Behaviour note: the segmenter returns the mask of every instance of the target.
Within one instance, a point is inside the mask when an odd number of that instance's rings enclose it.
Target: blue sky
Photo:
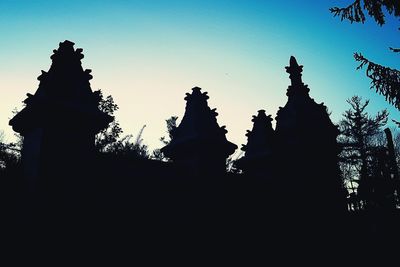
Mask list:
[[[165,119],[174,114],[182,118],[185,106],[184,96],[194,85],[203,88],[210,96],[209,104],[211,108],[217,108],[219,124],[227,127],[229,140],[239,145],[246,142],[245,131],[251,128],[251,116],[256,114],[258,109],[266,109],[274,118],[278,108],[286,103],[286,89],[290,82],[284,68],[293,54],[300,64],[304,65],[303,80],[311,89],[310,95],[318,102],[324,102],[332,113],[331,119],[336,123],[348,107],[345,100],[355,94],[371,100],[370,109],[371,114],[386,107],[394,119],[400,119],[399,112],[373,91],[369,89],[369,81],[362,71],[355,71],[357,65],[352,56],[354,52],[361,52],[371,60],[393,67],[398,67],[398,56],[387,50],[389,46],[399,46],[398,20],[391,19],[385,27],[379,27],[370,19],[365,25],[342,22],[331,15],[328,9],[336,5],[345,5],[350,1],[257,1],[253,0],[153,1],[75,1],[18,1],[0,0],[0,30],[2,38],[0,44],[0,127],[12,141],[12,129],[7,125],[14,107],[20,108],[26,93],[34,93],[38,85],[37,77],[42,69],[47,71],[50,66],[52,50],[58,47],[58,43],[67,39],[76,43],[75,47],[84,49],[83,67],[93,70],[92,90],[101,89],[107,95],[112,94],[120,109],[116,115],[126,134],[136,134],[145,123],[144,140],[151,148],[160,147],[159,137],[165,135]]]

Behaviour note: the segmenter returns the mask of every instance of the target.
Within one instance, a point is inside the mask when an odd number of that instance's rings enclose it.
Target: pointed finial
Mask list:
[[[65,42],[60,42],[59,44],[59,48],[53,50],[53,54],[50,58],[53,60],[54,60],[59,57],[60,54],[65,54],[65,53],[69,54],[72,53],[76,53],[74,49],[74,45],[76,44],[68,40],[63,41]],[[83,51],[78,52],[78,53],[80,57],[79,59],[83,59],[83,55],[79,53]]]
[[[195,92],[200,92],[201,90],[201,88],[196,86],[192,88],[192,91]]]
[[[60,46],[64,45],[73,47],[75,44],[74,42],[67,40],[63,41],[65,42],[60,42]]]
[[[290,59],[290,66],[299,66],[295,57],[293,56],[291,56]]]
[[[289,65],[288,67],[284,67],[286,68],[286,72],[290,74],[289,77],[291,80],[291,85],[294,86],[298,86],[303,84],[301,77],[302,76],[303,66],[298,64],[296,59],[293,55],[292,57],[291,55]]]

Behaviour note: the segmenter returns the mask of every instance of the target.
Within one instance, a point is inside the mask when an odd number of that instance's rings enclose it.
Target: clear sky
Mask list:
[[[38,85],[37,77],[42,69],[47,71],[51,63],[50,56],[60,41],[70,40],[84,50],[83,68],[93,69],[92,90],[102,89],[104,94],[113,96],[120,109],[116,115],[125,133],[136,135],[143,125],[147,125],[143,136],[144,140],[152,149],[162,146],[158,139],[166,133],[165,119],[174,114],[182,118],[185,106],[184,95],[197,85],[209,93],[209,107],[217,108],[219,125],[226,125],[228,139],[239,146],[246,142],[245,132],[252,127],[251,118],[260,109],[264,109],[275,117],[278,108],[286,103],[286,89],[290,82],[284,68],[288,63],[291,55],[297,56],[298,63],[304,65],[303,80],[311,89],[310,95],[318,102],[324,102],[332,112],[331,119],[337,123],[348,106],[344,100],[356,94],[371,100],[370,113],[387,107],[393,119],[400,120],[399,112],[373,91],[369,89],[369,81],[362,71],[355,71],[357,65],[352,56],[354,52],[361,52],[371,60],[393,67],[398,67],[398,57],[386,48],[400,46],[398,28],[400,24],[394,19],[382,28],[370,20],[365,24],[351,24],[332,17],[328,9],[336,5],[345,5],[351,1],[292,0],[284,1],[228,0],[143,1],[101,0],[60,0],[54,1],[34,0],[28,1],[0,0],[0,129],[6,133],[8,140],[12,140],[12,130],[7,124],[14,108],[21,108],[26,93],[34,93]]]

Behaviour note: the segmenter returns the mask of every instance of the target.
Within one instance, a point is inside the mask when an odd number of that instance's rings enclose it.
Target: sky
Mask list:
[[[331,118],[335,124],[340,120],[343,112],[349,107],[345,100],[356,94],[370,100],[368,112],[373,113],[386,108],[390,114],[390,118],[400,120],[400,113],[372,90],[363,70],[356,71],[357,63],[353,58],[353,52],[361,52],[372,61],[394,68],[398,67],[398,56],[389,51],[388,47],[399,47],[399,21],[391,18],[384,27],[379,27],[370,19],[364,24],[352,24],[333,17],[328,8],[335,6],[344,6],[351,1],[292,0],[282,1],[241,0],[129,1],[115,0],[105,1],[99,0],[37,1],[0,0],[0,130],[4,131],[7,141],[14,141],[13,132],[8,123],[14,108],[21,109],[27,92],[33,94],[39,85],[37,78],[42,70],[47,71],[51,64],[50,56],[61,41],[68,40],[75,42],[75,48],[83,48],[83,67],[92,70],[91,90],[101,89],[105,95],[112,95],[120,110],[115,114],[125,133],[136,135],[145,124],[143,135],[144,143],[152,149],[162,147],[159,137],[167,135],[165,120],[174,114],[182,119],[185,108],[184,95],[197,85],[209,93],[209,107],[217,108],[219,125],[226,125],[228,140],[240,146],[246,142],[245,132],[252,127],[251,117],[263,108],[274,118],[279,107],[287,102],[286,91],[290,81],[284,67],[288,65],[290,56],[294,55],[303,67],[303,82],[309,85],[311,97],[318,103],[324,102],[332,113]]]

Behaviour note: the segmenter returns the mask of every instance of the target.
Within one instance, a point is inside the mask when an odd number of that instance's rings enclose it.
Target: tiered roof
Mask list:
[[[276,128],[276,132],[277,136],[281,142],[292,145],[297,145],[301,143],[306,144],[310,139],[315,144],[321,141],[331,140],[335,144],[338,131],[337,127],[331,122],[327,108],[324,103],[318,104],[309,96],[309,90],[308,86],[304,84],[301,77],[303,66],[299,65],[293,55],[290,59],[290,65],[286,68],[286,72],[290,74],[291,84],[287,90],[288,101],[284,107],[279,109],[276,119],[277,123]]]
[[[301,75],[303,66],[298,65],[295,58],[291,57],[290,66],[285,69],[290,74],[291,84],[287,91],[288,100],[285,106],[278,111],[276,119],[276,150],[277,161],[276,172],[279,176],[279,187],[284,188],[285,205],[292,207],[294,202],[303,216],[304,212],[320,217],[322,211],[327,211],[326,215],[344,210],[343,200],[343,194],[338,164],[338,156],[339,148],[336,139],[339,132],[337,128],[331,121],[326,107],[323,103],[317,104],[309,95],[309,87],[302,82]]]
[[[216,118],[218,114],[215,109],[210,109],[207,102],[209,97],[206,92],[201,92],[201,88],[197,87],[194,87],[191,94],[187,92],[185,99],[187,102],[184,116],[179,126],[172,132],[172,139],[170,143],[161,150],[168,157],[172,159],[180,159],[197,153],[201,154],[206,153],[212,156],[222,156],[227,157],[234,152],[237,146],[226,139],[226,135],[227,131],[224,126],[220,127],[217,122]]]
[[[78,124],[95,133],[104,128],[114,119],[99,110],[98,105],[100,99],[98,91],[92,92],[89,81],[92,77],[89,69],[83,70],[81,60],[84,56],[81,49],[74,49],[74,43],[67,40],[60,43],[58,50],[53,50],[54,54],[51,56],[52,64],[48,72],[42,71],[42,73],[38,78],[40,83],[35,95],[27,94],[28,98],[24,102],[27,106],[13,118],[9,122],[15,131],[23,134],[34,128],[52,125],[63,125],[67,127]]]
[[[244,157],[240,160],[242,164],[246,164],[248,162],[263,160],[266,160],[267,158],[272,156],[273,150],[274,135],[274,131],[272,127],[272,120],[271,115],[266,116],[265,110],[259,110],[257,116],[253,116],[252,123],[253,121],[253,127],[251,131],[247,131],[246,135],[248,140],[247,144],[242,146],[241,151],[242,149],[245,153]]]

